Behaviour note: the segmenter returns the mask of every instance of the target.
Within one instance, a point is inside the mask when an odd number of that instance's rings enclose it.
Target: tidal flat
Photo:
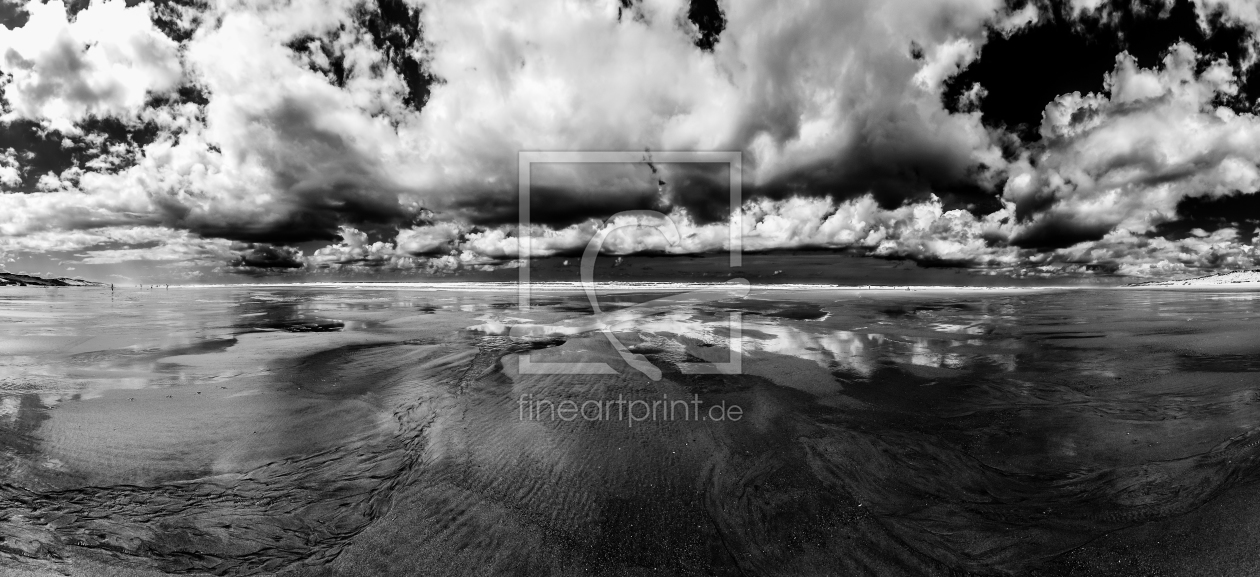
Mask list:
[[[623,286],[602,294],[600,323],[580,288],[541,287],[522,311],[515,292],[459,285],[150,288],[9,288],[0,294],[0,570],[11,575],[872,575],[1228,575],[1260,566],[1260,485],[1260,291],[1089,288],[869,290],[753,286],[745,297],[660,300],[671,288]],[[624,412],[635,402],[691,405],[686,416]],[[592,374],[539,368],[600,365]]]

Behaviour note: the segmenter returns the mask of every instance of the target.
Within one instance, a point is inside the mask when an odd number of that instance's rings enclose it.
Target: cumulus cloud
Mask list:
[[[303,267],[302,254],[300,250],[290,247],[280,247],[264,244],[251,244],[246,249],[239,253],[229,266],[240,268],[267,269],[294,269]]]
[[[936,47],[931,55],[926,57],[926,64],[915,73],[913,78],[914,82],[924,89],[934,94],[939,93],[944,80],[954,75],[961,69],[966,67],[976,56],[976,44],[967,38],[959,38],[942,44]]]
[[[1130,247],[1176,215],[1185,198],[1253,194],[1260,183],[1254,115],[1221,104],[1248,97],[1244,60],[1204,55],[1183,42],[1153,66],[1139,52],[1118,54],[1101,88],[1048,96],[1030,104],[1042,122],[1022,128],[995,122],[991,102],[1010,96],[967,73],[997,60],[984,46],[1020,38],[1064,15],[1053,4],[994,0],[806,2],[789,8],[770,0],[724,3],[699,26],[688,0],[509,3],[493,0],[419,4],[402,0],[232,1],[164,12],[115,0],[93,3],[72,17],[61,2],[28,4],[29,22],[0,32],[6,122],[30,120],[65,138],[64,151],[96,150],[68,168],[31,162],[17,149],[0,155],[0,187],[27,183],[29,194],[0,194],[0,243],[21,250],[71,246],[99,262],[124,258],[218,260],[232,270],[440,270],[499,265],[518,258],[517,235],[530,235],[535,256],[578,253],[612,213],[640,208],[668,212],[684,234],[676,245],[642,229],[609,236],[607,251],[684,253],[724,250],[731,224],[724,167],[654,163],[653,150],[738,150],[744,154],[744,249],[861,248],[877,256],[973,266],[1074,266],[1086,259],[1155,259]],[[533,226],[517,231],[517,152],[524,150],[643,150],[643,163],[629,165],[537,166],[533,181]],[[1220,18],[1260,26],[1247,2],[1202,0],[1198,13],[1205,31]],[[1119,8],[1122,2],[1074,2],[1068,12],[1087,19]],[[1141,245],[1150,251],[1215,250],[1187,239]],[[162,231],[142,246],[115,246],[128,230]],[[104,117],[120,119],[134,133],[82,130]],[[1184,266],[1242,266],[1245,251],[1227,256]],[[292,246],[310,240],[333,243],[306,254]]]
[[[439,274],[457,272],[461,270],[485,270],[512,265],[518,251],[512,250],[510,256],[495,245],[477,242],[485,233],[465,233],[456,226],[445,222],[435,225],[418,227],[401,231],[393,242],[369,242],[367,234],[351,227],[342,227],[340,231],[341,242],[318,249],[308,256],[295,251],[288,253],[294,268],[302,267],[309,272],[342,271],[396,272],[400,271]],[[487,233],[506,241],[506,236],[501,229]],[[242,260],[237,266],[261,266]],[[517,242],[514,236],[510,241],[514,248]]]
[[[143,189],[152,201],[147,211],[116,201],[120,212],[200,234],[246,241],[294,241],[335,238],[339,226],[404,225],[423,208],[435,208],[464,220],[512,222],[515,212],[496,212],[495,207],[515,203],[515,152],[524,149],[731,149],[746,151],[748,188],[785,196],[816,183],[843,186],[842,195],[858,196],[874,185],[894,206],[902,198],[901,173],[918,173],[904,190],[923,198],[934,183],[961,181],[976,155],[994,157],[975,117],[947,115],[931,92],[914,87],[911,78],[947,74],[923,70],[907,53],[912,38],[935,52],[967,44],[955,36],[976,33],[996,6],[994,1],[821,3],[786,12],[769,2],[727,7],[725,39],[708,52],[694,48],[694,31],[678,24],[687,8],[683,1],[643,2],[637,19],[620,19],[614,2],[505,7],[491,2],[429,6],[421,13],[428,43],[436,48],[423,61],[438,79],[421,112],[402,105],[410,95],[408,79],[391,72],[373,40],[371,27],[355,20],[358,2],[330,2],[316,9],[308,5],[235,4],[186,42],[187,71],[211,98],[205,107],[166,109],[162,121],[180,134],[148,145],[134,167],[115,175],[89,169],[79,187],[90,194],[121,201],[122,190]],[[87,114],[132,112],[145,92],[172,88],[181,75],[175,46],[155,33],[144,4],[130,9],[116,2],[93,5],[70,23],[61,4],[41,5],[25,26],[9,33],[13,44],[50,63],[22,72],[13,84],[59,88],[9,91],[9,98],[26,98],[14,109],[65,125]],[[54,76],[53,56],[85,38],[94,44],[76,57],[90,63],[126,60],[125,72],[148,75],[126,83],[127,90],[110,88],[130,77],[94,80],[95,63],[68,79]],[[672,201],[701,217],[723,217],[705,209],[704,187],[688,187],[689,175],[667,165],[660,176],[671,188]],[[599,189],[609,176],[598,169],[552,195],[562,202]],[[618,190],[589,201],[593,217],[636,206],[616,206]],[[80,23],[122,22],[109,37],[85,37]],[[645,197],[658,196],[654,174]],[[49,177],[43,189],[67,188]],[[58,109],[31,108],[38,100]],[[86,92],[70,85],[105,87]]]
[[[431,226],[414,227],[400,231],[396,239],[399,252],[415,256],[431,255],[449,253],[453,248],[460,236],[460,230],[458,226],[452,223],[439,223]]]
[[[1232,17],[1238,20],[1253,26],[1260,27],[1260,5],[1249,0],[1197,0],[1197,3],[1207,8],[1222,8]]]
[[[1176,216],[1177,203],[1187,196],[1219,197],[1239,192],[1251,194],[1260,186],[1260,124],[1255,116],[1214,104],[1220,96],[1237,93],[1235,73],[1225,61],[1202,62],[1193,48],[1184,43],[1173,46],[1158,69],[1141,69],[1128,54],[1118,55],[1115,70],[1106,77],[1106,93],[1064,94],[1046,106],[1040,131],[1048,148],[1013,165],[1003,196],[1015,204],[1020,217],[1034,220],[1013,238],[1016,245],[1053,248],[1096,239],[1117,228],[1140,234]]]
[[[938,197],[892,209],[884,209],[870,194],[840,202],[829,198],[762,199],[744,204],[734,216],[723,222],[700,223],[681,210],[669,215],[670,224],[658,217],[639,213],[617,216],[605,222],[592,220],[562,228],[534,227],[523,232],[529,236],[530,256],[581,255],[598,231],[616,229],[605,237],[600,249],[607,254],[625,255],[638,253],[683,254],[722,252],[730,249],[730,228],[736,220],[742,225],[738,237],[742,250],[751,251],[803,248],[864,249],[879,256],[964,265],[1012,265],[1020,263],[1022,253],[1016,248],[990,246],[988,239],[1010,234],[1014,230],[1013,205],[980,218],[963,209],[946,210]],[[519,230],[495,229],[464,234],[454,249],[466,260],[500,261],[521,258]],[[388,255],[391,245],[369,247],[352,233],[345,243],[327,252],[361,259],[362,254]]]
[[[639,5],[640,18],[618,20],[616,2],[504,6],[492,1],[430,5],[423,13],[426,31],[435,47],[430,66],[443,83],[434,87],[423,112],[399,132],[415,142],[414,154],[398,170],[399,177],[419,190],[440,192],[422,202],[478,216],[488,198],[510,200],[515,192],[515,155],[518,150],[743,150],[746,154],[745,182],[750,190],[783,197],[824,185],[839,195],[859,196],[874,187],[894,206],[907,196],[925,198],[932,184],[958,184],[979,156],[994,159],[987,134],[973,117],[947,115],[937,96],[911,83],[924,65],[910,58],[910,41],[916,39],[933,51],[961,35],[977,34],[997,2],[876,2],[812,3],[784,11],[767,1],[727,6],[724,39],[711,52],[694,49],[691,36],[676,24],[686,7],[684,2],[663,0]],[[684,186],[691,174],[684,166],[661,166],[671,204],[686,207],[699,217],[723,218],[723,211],[708,210],[710,189]],[[608,213],[647,206],[615,206]],[[608,193],[603,202],[615,202],[620,196]],[[592,169],[591,183],[602,177]]]
[[[91,115],[134,117],[144,105],[148,94],[173,89],[183,76],[176,43],[153,27],[147,3],[130,7],[122,0],[109,0],[91,4],[71,21],[63,2],[28,3],[29,20],[24,26],[14,29],[0,27],[0,48],[7,77],[3,82],[5,110],[4,119],[22,118],[39,121],[56,130],[73,134],[76,123]]]
[[[392,243],[381,242],[369,243],[367,234],[350,227],[341,227],[341,234],[343,241],[315,251],[308,261],[315,266],[351,264],[365,266],[380,266],[388,262],[391,257],[397,254]]]
[[[1171,240],[1159,237],[1149,238],[1124,230],[1115,231],[1096,241],[1085,242],[1048,256],[1042,260],[1049,263],[1102,266],[1108,270],[1120,274],[1146,277],[1225,269],[1253,268],[1260,264],[1260,248],[1254,243],[1243,243],[1235,228],[1225,227],[1210,233],[1196,228],[1188,238]]]
[[[7,189],[11,189],[18,186],[22,183],[21,166],[17,158],[16,151],[12,148],[8,148],[0,153],[0,185]]]

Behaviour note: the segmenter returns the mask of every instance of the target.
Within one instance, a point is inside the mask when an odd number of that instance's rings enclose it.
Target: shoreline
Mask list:
[[[408,289],[434,291],[511,292],[520,292],[521,284],[513,282],[459,283],[386,282],[326,282],[322,283],[258,283],[234,284],[171,285],[171,289],[230,288],[323,288],[385,289]],[[746,284],[752,290],[785,291],[871,291],[894,292],[1035,292],[1112,287],[1065,286],[966,286],[930,285],[841,285],[819,284]],[[595,282],[595,288],[599,290],[653,291],[697,290],[727,287],[742,287],[744,283],[642,282]],[[553,292],[585,290],[582,282],[535,282],[529,284],[529,291]]]
[[[595,289],[601,291],[665,292],[683,290],[701,290],[725,287],[738,288],[746,287],[750,290],[768,292],[791,291],[868,292],[940,292],[961,293],[1034,292],[1085,290],[1225,290],[1237,291],[1260,290],[1260,279],[1226,282],[1201,282],[1215,277],[1201,279],[1105,285],[1016,285],[994,286],[960,285],[851,285],[800,283],[759,284],[733,281],[704,283],[647,281],[643,282],[594,282]],[[165,285],[121,286],[111,290],[221,289],[226,288],[301,288],[379,290],[410,290],[436,292],[465,292],[508,293],[521,292],[523,286],[517,282],[372,282],[335,281],[329,282],[285,283],[175,284]],[[528,292],[583,292],[586,287],[585,283],[566,281],[530,282]],[[50,286],[28,285],[5,288],[82,288],[111,289],[108,285],[90,285]]]
[[[773,291],[831,291],[928,292],[1041,292],[1067,290],[1233,289],[1240,290],[1260,290],[1260,281],[1182,284],[1186,281],[1159,281],[1151,283],[1140,283],[1117,285],[1034,285],[1030,286],[918,285],[846,285],[801,283],[765,284],[747,283],[750,290]],[[429,282],[318,282],[314,283],[259,283],[170,285],[171,289],[238,288],[301,288],[406,289],[436,291],[519,292],[522,286],[516,282],[488,282],[474,283],[452,282],[435,283]],[[708,283],[682,282],[595,282],[596,290],[654,291],[697,290],[729,286],[742,286],[743,283],[718,282]],[[586,285],[579,282],[549,282],[530,282],[529,291],[583,291]]]

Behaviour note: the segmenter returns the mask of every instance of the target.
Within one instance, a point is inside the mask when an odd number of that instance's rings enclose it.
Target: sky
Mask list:
[[[666,213],[679,233],[675,238],[646,227],[620,229],[603,245],[609,254],[716,254],[729,250],[730,226],[739,226],[743,250],[833,249],[848,254],[1011,275],[1185,276],[1260,266],[1256,229],[1260,221],[1260,5],[1251,0],[844,0],[458,0],[209,0],[0,2],[0,268],[15,272],[126,282],[179,283],[261,279],[316,280],[366,273],[383,279],[433,277],[516,266],[519,234],[531,236],[534,256],[579,255],[600,228],[653,221],[634,210]],[[538,165],[531,172],[531,226],[519,226],[517,157],[521,151],[642,151],[642,163]],[[727,166],[653,162],[661,151],[740,151],[742,203],[729,205]]]

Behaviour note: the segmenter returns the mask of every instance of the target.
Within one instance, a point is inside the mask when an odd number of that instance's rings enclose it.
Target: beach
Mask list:
[[[4,453],[0,564],[18,574],[413,575],[417,574],[1150,575],[1154,554],[1185,574],[1217,574],[1255,565],[1247,519],[1260,466],[1258,292],[1065,288],[749,287],[741,298],[714,294],[712,285],[600,286],[598,318],[579,285],[532,286],[530,309],[519,310],[517,287],[398,285],[175,287],[170,289],[12,288],[0,295],[0,450]]]

